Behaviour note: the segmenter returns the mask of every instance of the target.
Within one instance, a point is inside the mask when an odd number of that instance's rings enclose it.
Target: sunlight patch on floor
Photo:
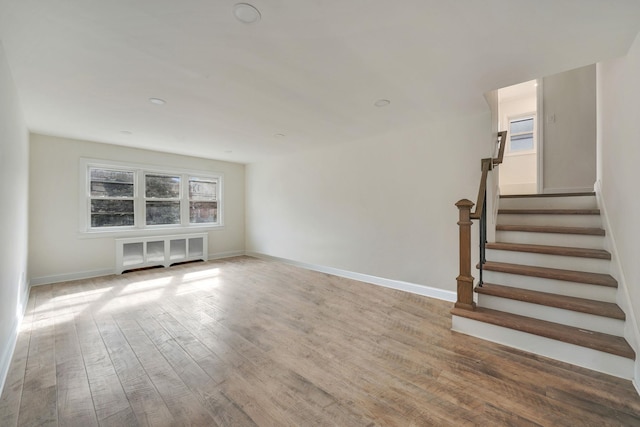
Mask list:
[[[208,291],[217,287],[221,284],[220,278],[208,278],[204,280],[200,280],[188,283],[181,285],[176,293],[177,296],[189,294],[196,292]]]
[[[153,289],[143,290],[139,289],[123,295],[116,296],[103,306],[98,309],[98,313],[109,313],[123,310],[150,303],[159,299],[165,292],[165,288],[158,288],[157,284]]]
[[[140,281],[131,283],[125,286],[122,291],[119,292],[119,295],[125,295],[138,293],[142,291],[150,290],[156,288],[163,288],[171,284],[173,278],[169,277],[164,277],[155,279]]]
[[[198,271],[183,274],[183,280],[188,281],[199,279],[209,278],[218,276],[220,272],[220,268],[213,268],[209,269]]]

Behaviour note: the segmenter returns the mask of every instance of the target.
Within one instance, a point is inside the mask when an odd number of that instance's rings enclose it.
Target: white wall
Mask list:
[[[506,153],[502,164],[499,169],[500,189],[500,194],[529,194],[537,192],[537,155],[535,151],[533,153],[521,154],[517,153],[513,154]],[[536,103],[535,88],[531,91],[532,95],[520,98],[514,98],[500,101],[499,108],[501,130],[508,130],[509,117],[536,112]]]
[[[640,108],[640,34],[625,58],[603,63],[599,65],[600,109],[601,137],[599,151],[602,155],[601,168],[597,173],[601,180],[602,198],[611,229],[607,230],[615,244],[614,261],[620,265],[620,271],[613,271],[617,279],[622,282],[629,295],[630,307],[633,313],[629,320],[635,323],[634,331],[636,336],[640,326],[640,263],[638,258],[640,243],[640,200],[638,188],[640,184],[640,121],[638,115]],[[637,357],[635,378],[637,388],[640,383],[640,362]]]
[[[461,197],[475,201],[480,177],[480,158],[488,157],[492,147],[490,114],[488,110],[479,114],[457,117],[455,121],[429,124],[420,128],[342,145],[336,145],[313,151],[247,166],[247,250],[309,264],[329,267],[453,291],[458,273],[458,211],[454,205]],[[477,234],[478,224],[473,225],[473,236]]]
[[[499,206],[499,198],[500,194],[499,187],[499,172],[501,164],[493,167],[493,172],[489,174],[487,182],[487,242],[495,242],[495,236],[497,220],[497,213]],[[489,142],[487,154],[483,157],[489,157],[494,158],[498,156],[499,146],[497,136],[499,129],[499,101],[498,90],[493,90],[484,94],[485,99],[489,107],[491,124],[491,134],[497,137]]]
[[[4,49],[0,42],[0,394],[6,377],[17,335],[17,330],[22,316],[27,294],[26,272],[27,267],[28,217],[28,132],[25,124],[15,86],[4,53]]]
[[[115,267],[115,248],[114,237],[89,237],[79,232],[79,170],[81,157],[155,165],[168,168],[172,167],[224,173],[224,228],[209,231],[209,257],[244,253],[244,165],[123,147],[112,145],[32,134],[30,156],[30,231],[29,270],[32,283],[38,284],[111,273]],[[165,234],[175,234],[180,232],[172,231]]]
[[[543,155],[544,159],[543,178],[543,192],[592,191],[596,178],[596,83],[595,64],[543,78],[544,144]]]

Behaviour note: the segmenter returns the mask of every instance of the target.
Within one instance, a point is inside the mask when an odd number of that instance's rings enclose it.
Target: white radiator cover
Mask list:
[[[173,264],[188,261],[201,260],[206,261],[208,257],[208,233],[172,235],[115,239],[116,247],[116,274],[120,274],[127,270],[155,266],[161,266],[168,267]]]

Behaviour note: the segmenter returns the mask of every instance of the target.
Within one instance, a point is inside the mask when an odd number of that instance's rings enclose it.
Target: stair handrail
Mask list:
[[[474,279],[471,275],[471,227],[474,220],[480,220],[479,232],[480,236],[479,249],[480,253],[479,268],[479,286],[483,284],[483,265],[485,261],[486,229],[486,191],[488,174],[496,165],[500,165],[503,161],[507,135],[507,131],[501,131],[497,133],[499,147],[497,157],[481,159],[481,168],[482,172],[475,210],[471,212],[474,203],[467,199],[461,199],[456,204],[459,210],[459,255],[460,265],[459,274],[457,278],[457,300],[454,307],[470,310],[475,310],[475,303],[473,299],[473,287]]]

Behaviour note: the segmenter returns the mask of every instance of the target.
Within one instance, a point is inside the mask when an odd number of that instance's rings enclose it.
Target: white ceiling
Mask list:
[[[640,28],[640,0],[397,0],[286,0],[251,0],[263,16],[257,24],[249,25],[238,22],[233,15],[234,0],[0,0],[0,36],[13,74],[29,129],[34,132],[247,163],[325,144],[342,143],[485,108],[483,92],[625,54]],[[372,105],[379,98],[392,100],[389,106],[378,108]],[[163,107],[149,103],[150,96],[167,100]]]

